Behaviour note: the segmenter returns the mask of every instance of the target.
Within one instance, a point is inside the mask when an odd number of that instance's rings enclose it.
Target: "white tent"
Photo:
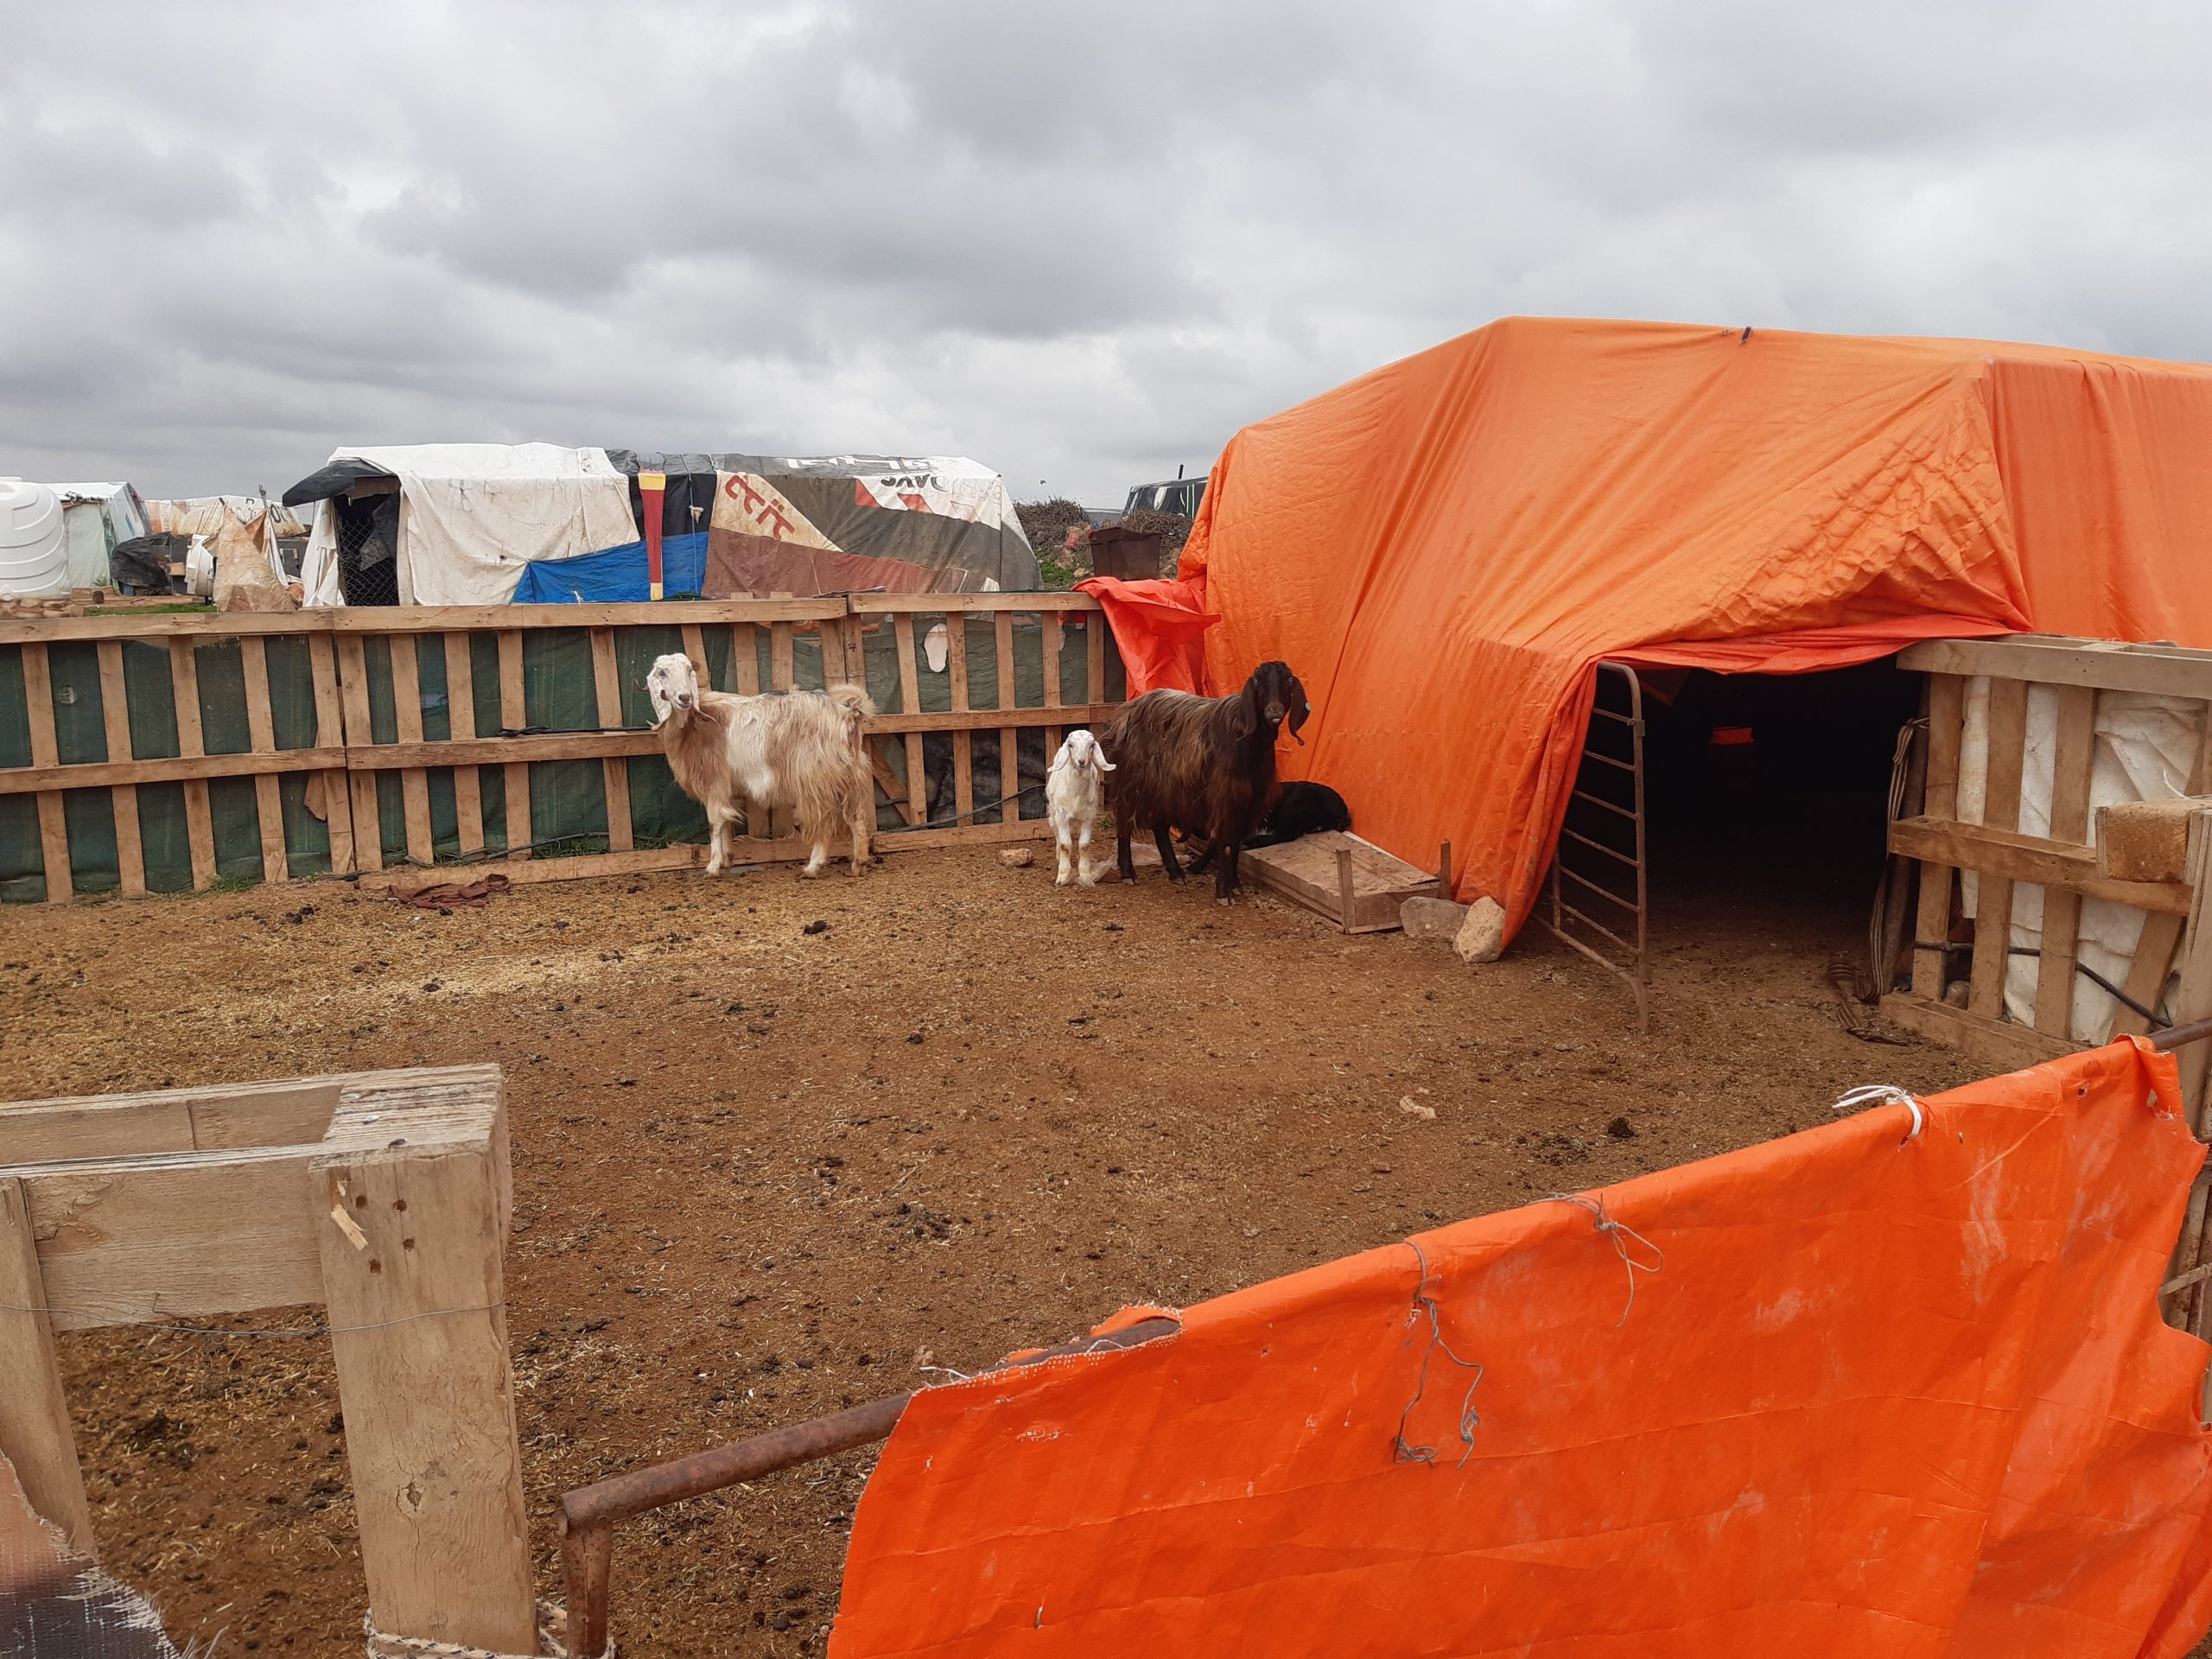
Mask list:
[[[146,508],[135,489],[127,482],[59,483],[50,486],[63,505],[69,586],[89,588],[106,586],[113,582],[111,555],[117,543],[148,534],[149,526]]]

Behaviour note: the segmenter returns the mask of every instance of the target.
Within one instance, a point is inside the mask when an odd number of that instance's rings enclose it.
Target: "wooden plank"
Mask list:
[[[1085,619],[1084,628],[1086,643],[1087,664],[1086,697],[1093,706],[1106,703],[1106,647],[1109,627],[1103,613]]]
[[[33,1510],[66,1533],[73,1548],[88,1559],[97,1559],[97,1548],[48,1317],[47,1298],[22,1183],[16,1179],[0,1179],[0,1451],[12,1466]]]
[[[2071,846],[2088,842],[2094,741],[2095,692],[2088,688],[2058,688],[2050,824],[2050,839]],[[2035,1017],[2036,1028],[2051,1036],[2070,1040],[2082,896],[2063,887],[2044,887]]]
[[[788,690],[795,687],[795,631],[789,624],[770,624],[771,648],[771,677],[768,690]]]
[[[2029,881],[2175,916],[2187,914],[2190,890],[2181,883],[2133,882],[2099,876],[2094,854],[2087,848],[2066,848],[2021,832],[1926,818],[1897,820],[1889,829],[1889,848],[1896,854],[1943,864],[1977,869],[2010,881]]]
[[[1924,797],[1925,817],[1946,823],[1955,818],[1963,728],[1963,682],[1955,675],[1931,675],[1929,688],[1929,753]],[[1955,866],[1923,861],[1920,873],[1912,981],[1914,993],[1930,1001],[1941,1001],[1948,972],[1944,945],[1951,928]]]
[[[688,623],[682,627],[683,647],[686,656],[694,665],[702,683],[711,686],[711,678],[702,624]]]
[[[2212,810],[2199,811],[2191,824],[2189,838],[2189,874],[2193,894],[2192,909],[2179,958],[2180,979],[2172,1011],[2174,1024],[2185,1025],[2212,1017]],[[2179,1051],[2177,1055],[2189,1121],[2194,1132],[2202,1139],[2207,1128],[2206,1097],[2207,1060],[2212,1058],[2212,1046],[2198,1042]]]
[[[130,764],[134,753],[130,737],[127,687],[120,641],[106,640],[97,645],[102,692],[106,761],[111,764]],[[137,788],[134,785],[117,784],[111,787],[117,847],[120,893],[126,897],[143,896],[147,893]]]
[[[2128,998],[2145,1007],[2155,1007],[2169,978],[2177,950],[2183,935],[2183,918],[2158,912],[2145,916],[2123,990]],[[2122,1002],[2115,1010],[2110,1032],[2113,1037],[2146,1034],[2151,1022]]]
[[[2112,642],[2030,635],[1996,639],[1926,641],[1906,648],[1897,658],[1901,666],[1916,671],[1953,675],[1986,675],[1999,679],[2133,691],[2198,700],[2212,699],[2212,653],[2175,647],[2122,645]]]
[[[137,1156],[148,1154],[306,1144],[321,1140],[339,1102],[342,1078],[328,1077],[0,1103],[0,1166]]]
[[[1353,933],[1397,930],[1404,899],[1433,893],[1436,877],[1356,836],[1334,831],[1317,833],[1266,848],[1247,849],[1241,854],[1241,872]],[[1353,898],[1348,912],[1344,899],[1347,882]]]
[[[904,785],[898,775],[888,765],[878,746],[872,741],[865,742],[865,749],[873,777],[885,800],[894,807],[906,824],[914,826],[918,822],[909,802],[903,792]]]
[[[505,1319],[499,1173],[490,1147],[420,1154],[407,1147],[321,1156],[301,1176],[302,1202],[316,1212],[315,1232],[340,1394],[371,1619],[380,1630],[518,1655],[536,1649],[534,1593]]]
[[[321,800],[330,851],[330,873],[334,875],[349,874],[355,871],[354,836],[351,792],[343,767],[344,720],[337,657],[334,641],[328,634],[312,635],[308,642],[316,710],[315,747],[334,746],[342,751],[334,768],[322,772],[321,783]]]
[[[276,752],[265,637],[249,634],[239,639],[251,750],[257,755],[268,755]],[[264,881],[285,881],[289,875],[279,786],[276,774],[265,771],[255,773],[257,820],[263,854]]]
[[[893,627],[897,654],[902,715],[911,716],[921,712],[913,615],[902,612],[894,617]],[[909,805],[908,823],[925,823],[928,817],[927,789],[920,734],[901,722],[906,733],[904,741],[906,789]]]
[[[419,661],[420,636],[397,632],[389,637],[397,738],[401,744],[421,745],[424,742]],[[423,866],[435,862],[435,849],[429,806],[427,769],[417,766],[400,768],[407,859]],[[382,757],[372,750],[363,757],[373,764]]]
[[[1987,704],[1987,769],[1983,825],[1990,830],[2018,831],[2025,738],[2027,684],[2018,679],[1992,680]],[[1975,939],[1970,974],[1969,1012],[1993,1020],[2002,1016],[2009,960],[2013,879],[1987,866],[1975,866],[1980,872],[1977,897]]]
[[[315,1302],[322,1294],[301,1183],[310,1147],[150,1154],[125,1159],[32,1166],[14,1171],[24,1180],[54,1329],[64,1331]]]
[[[998,591],[973,593],[883,594],[854,594],[846,598],[854,614],[875,615],[905,613],[978,612],[1101,612],[1101,607],[1090,595],[1068,591]]]
[[[677,846],[528,861],[491,861],[459,871],[449,868],[427,871],[399,868],[361,878],[360,891],[409,893],[459,880],[476,880],[496,873],[518,884],[567,880],[615,878],[702,868],[708,855],[704,845]],[[874,850],[886,853],[990,845],[1007,845],[1051,838],[1050,823],[1039,818],[1011,825],[988,823],[965,827],[940,827],[880,832],[872,839]],[[810,848],[789,839],[775,841],[736,836],[731,843],[731,866],[804,862]],[[831,862],[843,857],[844,840],[832,841]]]
[[[948,682],[951,712],[967,715],[970,709],[965,613],[955,612],[946,615]],[[968,824],[974,812],[972,734],[968,730],[957,730],[953,735],[954,804],[956,824]]]
[[[614,636],[612,629],[594,628],[590,635],[594,677],[596,722],[603,728],[621,726],[623,720]],[[602,761],[602,767],[609,851],[627,851],[634,845],[627,760],[612,755]]]
[[[169,639],[180,758],[202,757],[205,750],[194,645],[189,637],[173,637]],[[208,787],[204,776],[188,778],[183,783],[193,888],[201,892],[212,885],[217,874]]]
[[[1063,632],[1060,615],[1054,611],[1039,613],[1043,700],[1045,708],[1058,709],[1062,704],[1062,662]]]
[[[465,632],[448,632],[443,637],[449,732],[453,740],[469,741],[476,737],[472,636]],[[475,766],[456,766],[452,769],[456,810],[458,849],[464,857],[480,854],[485,844],[480,772]]]
[[[1010,716],[1016,705],[1013,618],[1009,608],[999,607],[994,616],[1000,740],[999,768],[1001,823],[1011,826],[1020,821],[1020,770],[1016,728]]]
[[[1961,1051],[1996,1073],[2024,1069],[2075,1052],[2075,1046],[2021,1025],[1983,1020],[1962,1010],[1908,992],[1884,995],[1879,1005],[1883,1014],[1905,1028]]]
[[[2115,804],[2096,809],[2094,840],[2099,871],[2104,875],[2133,880],[2180,881],[2185,878],[2189,831],[2193,817],[2210,802],[2200,796]]]
[[[501,723],[505,729],[519,730],[528,725],[522,634],[510,627],[502,629],[498,635]],[[528,858],[533,839],[528,764],[508,761],[504,771],[505,817],[508,859]]]
[[[839,595],[772,599],[453,607],[410,607],[399,611],[381,607],[353,607],[301,614],[327,617],[333,632],[388,632],[400,627],[410,632],[474,632],[512,629],[588,628],[725,623],[739,620],[760,623],[813,621],[840,619],[847,613],[845,599]]]
[[[44,644],[26,644],[21,654],[33,766],[53,772],[58,770],[58,754],[48,649]],[[40,791],[36,800],[46,900],[50,903],[68,902],[74,897],[63,800],[58,791]]]
[[[87,762],[43,767],[0,768],[0,796],[37,792],[48,790],[97,787],[283,772],[344,766],[347,751],[336,747],[279,751],[267,756],[242,753],[113,762]]]
[[[343,713],[345,752],[338,764],[347,769],[356,751],[365,755],[374,748],[365,639],[358,634],[347,634],[337,640],[337,679]],[[385,867],[381,817],[373,772],[348,770],[343,774],[348,778],[355,867],[361,872],[380,870]]]
[[[739,622],[732,626],[733,652],[733,673],[735,693],[745,696],[758,695],[760,690],[756,630],[751,623]]]

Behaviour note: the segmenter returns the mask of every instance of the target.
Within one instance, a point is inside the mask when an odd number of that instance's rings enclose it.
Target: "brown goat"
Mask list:
[[[1115,815],[1118,866],[1123,881],[1135,880],[1130,842],[1138,825],[1150,826],[1170,880],[1185,879],[1170,836],[1171,829],[1205,836],[1218,857],[1215,868],[1217,901],[1227,905],[1238,886],[1241,843],[1255,830],[1275,791],[1274,749],[1280,726],[1287,719],[1294,741],[1310,711],[1302,685],[1285,663],[1268,662],[1255,670],[1237,695],[1210,699],[1172,690],[1149,691],[1119,709],[1101,734],[1101,742],[1116,759],[1116,770],[1106,779],[1106,803]]]
[[[739,817],[753,809],[791,808],[812,843],[803,876],[817,876],[827,861],[830,838],[839,827],[849,830],[853,874],[868,860],[874,784],[864,756],[861,723],[874,709],[861,687],[836,683],[823,692],[795,691],[741,696],[704,689],[699,666],[680,653],[658,658],[645,682],[665,753],[677,784],[705,808],[710,829],[709,874],[718,874],[726,865],[726,845]]]

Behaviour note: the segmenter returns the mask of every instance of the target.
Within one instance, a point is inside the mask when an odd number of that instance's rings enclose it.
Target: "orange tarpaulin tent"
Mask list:
[[[1392,365],[1238,433],[1217,465],[1175,584],[1147,584],[1146,607],[1125,604],[1121,584],[1096,582],[1139,688],[1184,683],[1204,613],[1204,689],[1221,695],[1268,658],[1290,662],[1313,700],[1306,748],[1284,754],[1285,775],[1320,778],[1347,797],[1362,835],[1418,863],[1449,838],[1459,861],[1459,897],[1495,896],[1516,930],[1533,904],[1572,785],[1599,660],[1789,673],[1868,661],[1922,638],[2037,631],[2212,645],[2212,371],[2040,347],[1636,323],[1511,319]],[[1180,608],[1182,633],[1166,645],[1160,607]]]
[[[2179,1659],[2212,1621],[2212,1442],[2196,1416],[2206,1344],[2160,1322],[2154,1299],[2204,1153],[2183,1123],[2175,1063],[2132,1039],[1911,1103],[1898,1099],[1811,1130],[1590,1193],[1465,1222],[1191,1307],[1170,1338],[925,1389],[909,1404],[858,1506],[831,1659],[931,1659],[1499,1655],[1531,1658]]]

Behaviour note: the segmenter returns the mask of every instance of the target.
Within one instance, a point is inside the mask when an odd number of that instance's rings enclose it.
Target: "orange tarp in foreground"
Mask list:
[[[2153,1301],[2202,1152],[2172,1109],[2180,1095],[2173,1062],[2126,1042],[1929,1098],[1918,1136],[1902,1103],[1588,1195],[1603,1211],[1558,1200],[1463,1223],[1191,1307],[1169,1340],[924,1390],[909,1407],[867,1487],[852,1538],[832,1659],[1131,1656],[1511,1655],[1530,1659],[1714,1659],[1714,1656],[2174,1659],[2212,1619],[2207,1437],[2195,1413],[2208,1350],[2158,1319]]]
[[[1315,714],[1285,772],[1327,782],[1346,797],[1362,835],[1423,866],[1448,838],[1460,863],[1460,897],[1496,896],[1516,929],[1532,906],[1570,788],[1600,658],[1753,671],[1802,671],[1867,660],[1923,637],[2038,631],[2212,645],[2212,370],[2024,346],[1643,324],[1510,319],[1393,365],[1238,433],[1217,463],[1181,566],[1183,594],[1153,597],[1223,619],[1204,636],[1205,690],[1224,694],[1264,659],[1287,659],[1307,687]],[[1145,639],[1157,620],[1099,583],[1137,689],[1169,683],[1191,654]]]

